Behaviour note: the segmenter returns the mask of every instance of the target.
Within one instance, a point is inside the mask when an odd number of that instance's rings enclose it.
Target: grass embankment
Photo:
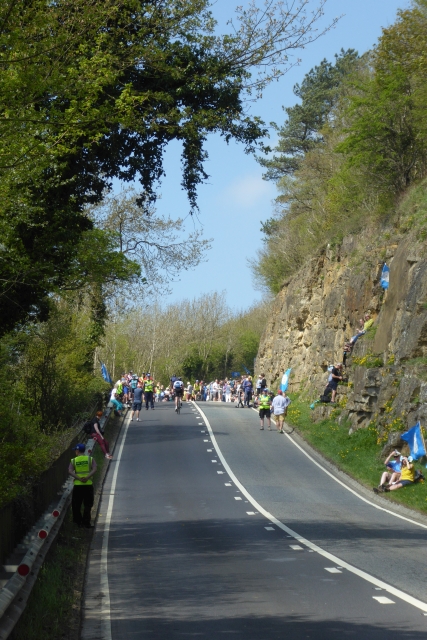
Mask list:
[[[93,534],[92,530],[81,529],[74,525],[70,507],[55,542],[40,572],[30,597],[25,611],[12,635],[12,640],[45,640],[50,637],[59,640],[78,640],[80,629],[80,612],[87,556]],[[94,455],[97,465],[97,471],[94,477],[94,485],[96,490],[102,477],[103,468],[106,461],[99,447],[95,447]],[[105,435],[110,444],[115,441],[121,426],[121,418],[110,419],[107,425]]]
[[[311,412],[309,402],[303,401],[296,395],[291,394],[292,403],[288,412],[288,419],[291,424],[295,425],[303,438],[328,459],[349,475],[371,489],[379,484],[381,473],[386,469],[380,454],[384,443],[378,443],[378,432],[374,425],[358,430],[349,436],[349,423],[339,424],[337,420],[341,411],[338,407],[329,418],[316,423],[312,422]],[[417,510],[425,514],[427,513],[427,497],[426,484],[421,481],[412,486],[406,487],[394,492],[388,493],[384,495],[392,501]],[[416,463],[416,468],[424,472],[427,470],[420,463]]]

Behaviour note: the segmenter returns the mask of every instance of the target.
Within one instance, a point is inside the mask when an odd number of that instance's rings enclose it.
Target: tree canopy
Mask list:
[[[288,53],[318,37],[314,26],[323,12],[324,0],[312,14],[307,13],[305,0],[286,3],[268,0],[261,9],[254,4],[237,11],[237,22],[228,35],[217,35],[208,0],[60,0],[56,2],[5,0],[0,7],[0,220],[2,240],[0,251],[0,295],[2,302],[0,329],[2,333],[31,318],[43,319],[48,313],[50,294],[67,288],[85,234],[91,233],[94,224],[86,212],[86,206],[100,202],[116,177],[123,181],[139,181],[143,201],[155,202],[156,185],[163,175],[163,154],[172,139],[182,143],[182,185],[188,195],[190,208],[195,209],[197,185],[208,177],[204,168],[206,135],[213,133],[241,142],[249,152],[267,132],[261,120],[246,114],[245,96],[252,91],[258,92],[288,66]],[[133,271],[124,254],[117,278],[122,278],[126,265]]]
[[[399,11],[395,23],[383,31],[375,48],[359,58],[354,51],[341,52],[333,65],[325,60],[309,73],[295,91],[301,102],[286,110],[288,118],[279,132],[279,143],[273,158],[261,161],[267,168],[266,179],[275,179],[279,192],[274,216],[262,224],[264,244],[252,265],[258,283],[275,293],[279,291],[285,280],[328,243],[338,243],[345,234],[354,233],[371,226],[374,235],[384,223],[395,215],[396,205],[407,188],[424,179],[427,172],[427,92],[426,88],[427,0],[417,0],[411,9]]]

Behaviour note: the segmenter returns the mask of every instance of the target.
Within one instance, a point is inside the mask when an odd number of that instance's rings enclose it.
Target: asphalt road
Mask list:
[[[107,477],[87,577],[82,640],[170,639],[181,638],[299,639],[330,640],[346,637],[363,639],[426,638],[427,612],[411,603],[410,596],[427,603],[425,582],[427,530],[383,512],[353,495],[307,458],[286,436],[260,429],[256,412],[215,403],[200,403],[212,432],[197,407],[185,404],[179,417],[168,402],[142,414],[142,422],[127,423]],[[379,580],[402,591],[399,597],[378,586]],[[291,529],[310,543],[301,543],[290,534]],[[370,579],[356,574],[361,569]]]

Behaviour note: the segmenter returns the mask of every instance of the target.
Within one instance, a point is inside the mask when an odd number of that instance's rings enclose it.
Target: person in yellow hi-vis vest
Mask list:
[[[268,389],[264,388],[259,398],[259,414],[261,427],[259,428],[264,431],[264,417],[267,417],[268,429],[271,430],[271,401]]]
[[[71,460],[68,470],[70,475],[74,478],[74,484],[72,498],[72,503],[73,521],[80,527],[92,528],[91,521],[91,511],[94,501],[94,494],[92,478],[96,471],[97,467],[95,460],[90,456],[85,454],[85,444],[78,443],[75,448],[76,452],[76,457]],[[83,503],[83,516],[80,510]]]
[[[155,386],[150,373],[146,373],[146,378],[144,382],[144,392],[145,396],[146,410],[150,409],[149,408],[149,404],[151,405],[151,409],[154,409],[154,396]]]

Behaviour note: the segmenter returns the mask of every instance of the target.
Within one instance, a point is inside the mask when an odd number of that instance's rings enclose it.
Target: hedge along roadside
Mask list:
[[[39,534],[31,545],[16,572],[0,592],[0,640],[8,638],[23,612],[45,558],[61,527],[71,501],[71,495],[73,487],[73,482],[71,478],[67,482],[64,492],[56,508],[52,513],[47,515],[40,529]],[[97,489],[97,500],[94,512],[96,514],[100,491],[109,465],[104,465]],[[101,420],[101,425],[104,429],[112,410],[108,408]],[[87,451],[92,452],[96,443],[92,440],[87,441]]]
[[[14,628],[13,637],[17,640],[41,640],[47,637],[61,637],[66,628],[68,640],[78,640],[79,634],[81,612],[80,608],[84,585],[86,561],[89,556],[93,530],[75,529],[69,508],[55,542],[46,558],[19,622]],[[100,495],[109,466],[100,448],[96,446],[93,454],[97,461],[98,469],[93,479],[95,487],[95,501],[92,513],[94,521],[97,514]],[[105,430],[113,452],[123,424],[123,418],[116,418],[109,421]],[[70,544],[73,548],[72,560],[70,564]]]

